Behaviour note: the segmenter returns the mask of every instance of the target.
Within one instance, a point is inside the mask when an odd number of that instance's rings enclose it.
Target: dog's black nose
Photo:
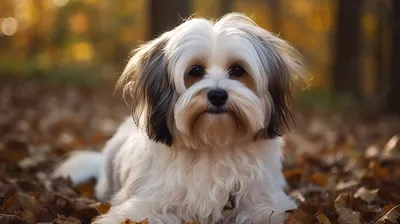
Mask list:
[[[208,92],[207,96],[210,103],[215,106],[221,106],[225,104],[228,98],[228,92],[222,89],[216,89]]]

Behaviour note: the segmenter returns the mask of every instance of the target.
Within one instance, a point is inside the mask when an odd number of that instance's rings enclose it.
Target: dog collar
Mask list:
[[[229,198],[226,205],[225,205],[223,209],[224,213],[229,213],[236,207],[235,200],[235,196],[230,193],[229,196]]]

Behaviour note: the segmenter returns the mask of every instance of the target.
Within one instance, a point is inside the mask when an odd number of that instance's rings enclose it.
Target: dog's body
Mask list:
[[[119,129],[113,138],[108,141],[103,152],[103,166],[98,183],[96,187],[96,195],[102,202],[111,200],[112,206],[110,212],[98,219],[96,223],[118,223],[126,218],[138,221],[148,219],[150,223],[164,223],[168,224],[181,223],[181,220],[190,221],[198,221],[203,224],[216,223],[222,219],[227,223],[244,223],[249,220],[253,223],[263,223],[270,219],[275,223],[282,223],[284,218],[284,211],[297,207],[285,194],[282,190],[285,184],[281,170],[281,152],[282,142],[279,138],[272,140],[262,140],[243,145],[221,150],[230,150],[227,154],[219,149],[215,149],[199,153],[184,149],[171,149],[164,145],[151,140],[137,128],[133,121],[129,117]],[[59,171],[72,177],[85,174],[89,177],[95,175],[88,165],[93,164],[97,158],[93,155],[92,159],[82,163],[78,156],[88,156],[83,153],[71,160],[59,167]],[[224,217],[223,209],[227,202],[230,194],[235,195],[236,205],[232,213]],[[72,173],[68,167],[74,167],[76,173]],[[79,179],[74,181],[79,184]]]
[[[294,56],[295,51],[283,41],[257,26],[248,18],[239,14],[230,14],[215,23],[202,19],[192,19],[138,49],[127,66],[118,84],[133,97],[132,106],[135,123],[130,117],[123,123],[113,138],[108,141],[102,154],[84,152],[72,157],[57,168],[54,176],[70,176],[74,182],[78,183],[92,176],[99,176],[95,194],[102,202],[111,200],[112,206],[110,211],[96,220],[98,224],[118,223],[127,218],[137,222],[148,219],[149,223],[179,224],[185,222],[198,221],[203,224],[222,223],[283,223],[286,211],[297,206],[283,191],[285,184],[282,172],[281,157],[282,141],[280,136],[290,112],[287,104],[290,99],[289,86],[292,72],[299,72],[301,67]],[[224,214],[223,209],[232,194],[236,206],[230,214]]]

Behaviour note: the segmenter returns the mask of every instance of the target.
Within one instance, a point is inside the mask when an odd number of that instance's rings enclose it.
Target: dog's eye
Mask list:
[[[204,68],[200,66],[196,66],[192,67],[188,73],[188,75],[195,77],[200,77],[204,76],[205,72]]]
[[[228,70],[228,72],[229,76],[232,78],[239,77],[243,76],[246,72],[243,68],[237,65],[233,66]]]

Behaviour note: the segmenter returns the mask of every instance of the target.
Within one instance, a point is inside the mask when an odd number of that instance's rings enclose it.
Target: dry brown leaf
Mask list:
[[[316,218],[320,224],[332,224],[328,217],[324,214],[323,213],[319,213],[315,216]]]
[[[290,193],[290,197],[299,201],[302,203],[304,203],[306,199],[305,198],[303,194],[300,190],[295,190]]]
[[[386,205],[383,207],[383,212],[386,213],[396,206],[395,204],[391,203]]]
[[[119,223],[122,224],[148,224],[148,220],[146,218],[144,221],[137,223],[127,218],[123,221]]]
[[[342,207],[346,208],[349,207],[349,202],[351,199],[351,197],[350,193],[342,193],[335,199],[334,204],[334,206]]]
[[[284,175],[286,179],[289,179],[297,176],[301,176],[303,173],[304,172],[303,169],[297,168],[293,169],[285,171],[284,170]]]
[[[369,159],[375,158],[378,157],[380,151],[377,145],[372,145],[368,147],[365,152],[364,156]]]
[[[57,224],[80,224],[82,223],[78,218],[74,217],[67,217],[63,215],[57,215],[57,216],[56,220],[52,223]]]
[[[383,224],[388,222],[389,220],[392,223],[399,223],[400,219],[400,204],[398,205],[397,205],[390,210],[388,212],[375,222],[375,224]]]
[[[387,168],[382,167],[376,162],[372,162],[369,167],[375,177],[382,179],[385,179],[390,178],[390,174]]]
[[[28,154],[28,149],[29,147],[25,140],[20,136],[9,136],[8,138],[4,139],[5,143],[5,147],[7,150],[2,151],[2,152],[1,156],[8,161],[13,163],[17,163],[22,159]]]
[[[323,187],[327,185],[328,179],[326,175],[322,173],[314,173],[316,174],[312,174],[310,178],[311,182],[312,182],[318,185]]]
[[[19,217],[14,215],[13,215],[0,214],[0,223],[3,224],[28,224],[24,221],[25,220]]]
[[[396,147],[400,141],[400,135],[397,134],[393,136],[392,137],[387,143],[384,148],[382,153],[384,157],[385,156],[389,156],[391,153]]]
[[[361,224],[361,217],[360,213],[348,208],[340,207],[339,206],[335,208],[338,214],[338,223],[343,224]]]
[[[351,181],[343,182],[345,181],[340,181],[336,186],[336,190],[340,191],[341,190],[345,190],[345,189],[353,187],[359,184],[361,182],[357,180],[349,180]]]
[[[37,218],[36,216],[42,212],[42,209],[34,197],[29,196],[25,194],[18,193],[14,195],[5,200],[2,207],[7,213],[17,215],[25,220],[28,224],[32,223],[33,224],[37,222]]]
[[[107,213],[111,206],[109,203],[104,203],[96,202],[98,203],[91,204],[90,207],[92,207],[96,209],[100,214],[104,214]]]
[[[287,224],[308,224],[312,222],[313,218],[313,217],[309,215],[302,210],[301,209],[297,209],[292,212],[289,213],[288,217],[285,221],[284,223]]]
[[[368,203],[369,204],[375,200],[377,199],[379,189],[374,189],[370,190],[365,188],[366,187],[360,187],[354,194],[354,198],[359,198]]]
[[[335,209],[338,216],[337,220],[339,224],[359,224],[361,219],[361,216],[359,212],[353,211],[350,207],[349,209],[350,205],[351,195],[348,193],[342,193],[335,199],[334,204]]]
[[[80,219],[80,220],[91,219],[96,217],[101,214],[99,212],[96,208],[89,206],[94,203],[94,201],[89,199],[83,198],[79,198],[74,200],[75,204],[75,208],[74,215]]]
[[[75,188],[82,196],[90,198],[95,198],[94,191],[95,186],[96,182],[96,180],[92,178],[75,187]]]
[[[131,220],[127,218],[123,221],[119,223],[122,224],[136,224],[136,222],[131,221]]]

